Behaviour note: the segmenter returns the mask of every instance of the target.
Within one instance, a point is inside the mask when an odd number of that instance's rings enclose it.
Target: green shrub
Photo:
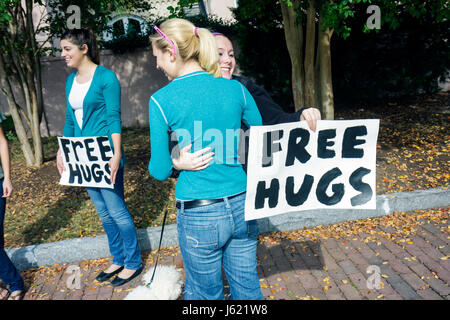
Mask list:
[[[437,24],[429,16],[425,15],[418,19],[405,14],[398,29],[394,30],[382,26],[379,32],[364,33],[357,26],[364,25],[367,15],[360,11],[356,16],[350,37],[345,40],[335,37],[332,42],[332,52],[333,84],[336,101],[368,100],[416,94],[425,92],[430,93],[438,91],[438,78],[445,79],[449,76],[450,63],[448,35],[449,22]]]
[[[363,28],[368,17],[366,6],[362,4],[348,23],[351,30],[350,36],[345,40],[337,35],[333,35],[331,43],[332,75],[335,102],[376,99],[415,94],[425,92],[434,92],[438,90],[438,79],[445,79],[449,76],[450,62],[448,34],[450,21],[437,24],[428,11],[417,19],[406,12],[399,12],[401,23],[395,31],[384,24],[378,32],[363,33]],[[268,0],[240,0],[238,9],[233,10],[237,22],[234,26],[234,37],[239,47],[238,64],[244,75],[252,78],[272,95],[273,99],[287,111],[292,111],[291,64],[284,36],[281,11],[278,1]]]
[[[6,119],[1,124],[3,130],[5,134],[5,135],[9,141],[17,141],[18,139],[16,135],[15,130],[14,123],[11,115],[5,115]]]

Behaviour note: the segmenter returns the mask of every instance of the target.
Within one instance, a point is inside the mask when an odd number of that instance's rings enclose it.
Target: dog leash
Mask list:
[[[151,278],[149,282],[146,286],[149,287],[153,281],[158,263],[160,252],[161,245],[164,231],[165,223],[168,211],[167,208],[164,214],[162,227],[159,244],[154,270]]]

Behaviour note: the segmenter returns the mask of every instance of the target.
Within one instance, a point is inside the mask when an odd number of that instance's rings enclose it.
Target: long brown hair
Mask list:
[[[96,38],[92,30],[85,28],[79,29],[72,29],[67,31],[62,35],[61,40],[66,40],[79,47],[80,50],[82,50],[85,44],[88,48],[87,54],[91,61],[95,63],[95,64],[99,64],[100,61],[99,56],[99,51]]]

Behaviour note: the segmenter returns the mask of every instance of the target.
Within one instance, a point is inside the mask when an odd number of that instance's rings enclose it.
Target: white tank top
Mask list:
[[[81,84],[77,82],[76,78],[75,76],[73,83],[69,96],[69,102],[74,111],[75,116],[78,124],[80,128],[82,128],[83,120],[83,102],[86,95],[90,87],[92,80]]]

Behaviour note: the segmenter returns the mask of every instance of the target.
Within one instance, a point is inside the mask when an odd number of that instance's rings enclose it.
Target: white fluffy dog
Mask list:
[[[153,266],[143,277],[144,286],[139,286],[134,289],[126,296],[124,300],[176,300],[182,292],[182,281],[180,273],[174,266],[166,266],[162,265],[157,267],[153,281],[149,287],[147,286],[151,279],[154,268]]]

